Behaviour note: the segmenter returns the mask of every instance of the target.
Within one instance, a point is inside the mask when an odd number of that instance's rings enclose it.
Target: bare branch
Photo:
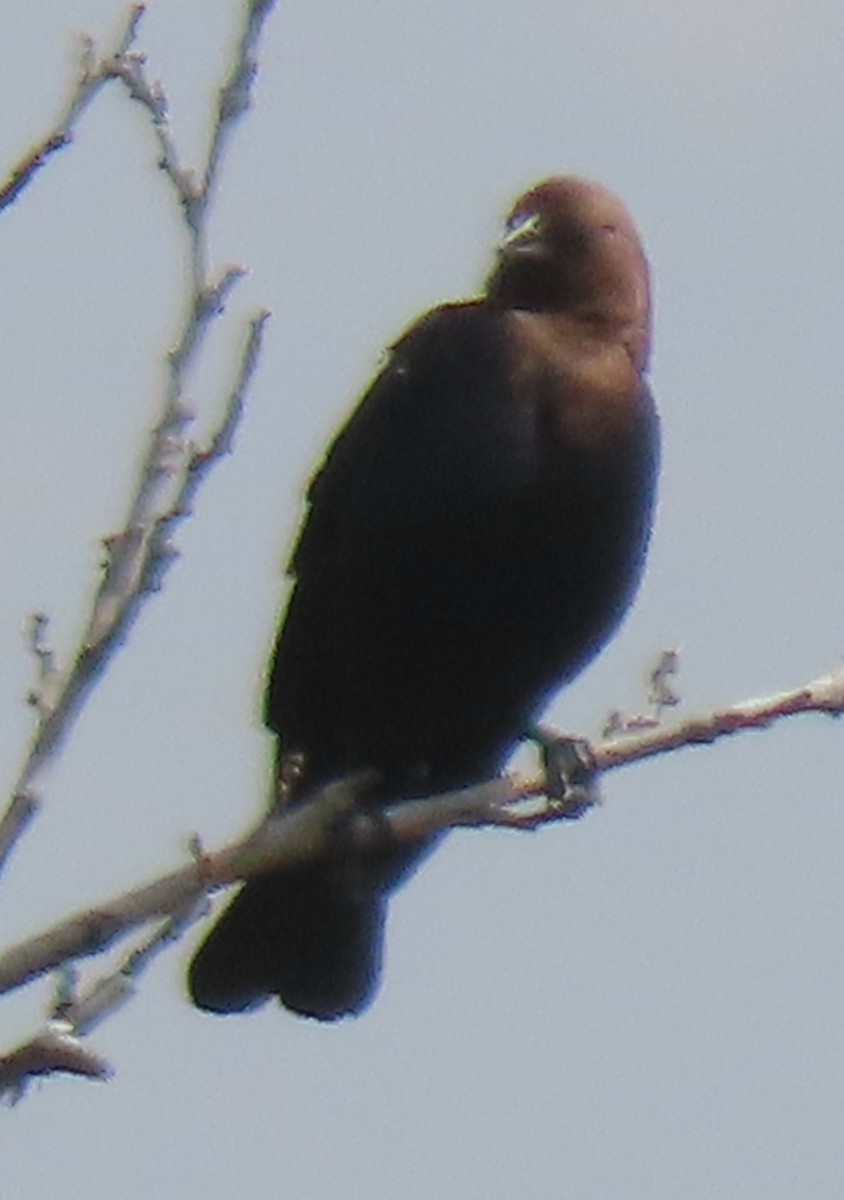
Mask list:
[[[64,1022],[53,1021],[43,1031],[0,1058],[0,1097],[15,1103],[22,1098],[27,1084],[32,1078],[63,1073],[101,1080],[112,1074],[109,1065],[85,1046]]]
[[[545,778],[509,776],[443,795],[399,802],[385,810],[382,820],[376,820],[356,806],[355,798],[362,785],[361,777],[340,781],[321,790],[308,804],[273,814],[243,840],[70,919],[0,954],[0,993],[13,990],[70,959],[99,953],[132,929],[150,920],[183,912],[207,893],[271,869],[283,870],[336,849],[338,823],[343,822],[347,843],[365,852],[386,835],[403,841],[425,838],[453,827],[499,826],[526,830],[569,817],[567,806],[544,797]],[[592,751],[597,770],[610,771],[640,760],[747,731],[765,728],[779,720],[810,712],[840,715],[844,712],[844,667],[791,691],[771,697],[746,701],[684,722],[673,728],[649,730],[595,746]]]
[[[43,1028],[9,1054],[0,1058],[0,1097],[15,1103],[23,1097],[27,1085],[34,1076],[68,1072],[90,1078],[105,1079],[113,1073],[109,1064],[88,1045],[83,1045],[81,1039],[130,1000],[135,994],[139,978],[166,947],[181,938],[187,927],[206,913],[210,905],[204,900],[160,923],[155,931],[127,954],[115,969],[95,979],[79,994],[76,988],[76,974],[71,968],[62,971],[53,1010]]]
[[[268,820],[242,840],[216,854],[204,857],[101,905],[60,922],[50,930],[0,954],[0,993],[8,992],[71,959],[101,953],[124,934],[154,918],[163,918],[184,911],[211,891],[273,867],[285,868],[313,858],[326,848],[339,819],[353,811],[355,799],[354,782],[342,781],[323,790],[311,803]]]
[[[258,73],[257,49],[264,23],[275,4],[275,0],[251,0],[232,69],[217,98],[217,117],[211,139],[203,185],[203,192],[206,204],[215,184],[221,159],[227,141],[237,120],[247,112],[251,104],[253,85]]]
[[[544,777],[496,779],[452,793],[396,803],[377,820],[356,805],[356,792],[370,781],[361,775],[329,785],[303,806],[272,815],[244,839],[214,855],[195,854],[192,864],[63,922],[0,955],[0,992],[9,991],[70,960],[98,953],[134,928],[155,918],[166,918],[145,941],[128,953],[116,969],[97,979],[78,997],[66,971],[53,1013],[43,1030],[0,1059],[0,1095],[19,1100],[32,1077],[64,1072],[102,1080],[112,1071],[105,1061],[79,1040],[132,996],[136,980],[158,954],[202,913],[206,894],[269,869],[282,870],[336,850],[339,823],[344,822],[347,844],[365,852],[387,836],[402,840],[425,838],[453,827],[501,826],[525,831],[569,817],[569,807],[545,796]],[[655,729],[617,737],[592,749],[597,769],[604,771],[691,745],[707,744],[742,731],[766,728],[778,720],[811,711],[840,716],[844,710],[844,667],[796,689],[771,697],[747,701],[686,721],[672,729]]]
[[[805,713],[824,713],[839,717],[844,711],[844,667],[839,667],[828,674],[795,689],[764,698],[750,700],[700,716],[688,718],[674,727],[662,727],[638,734],[634,737],[619,737],[596,748],[595,757],[600,770],[611,770],[630,762],[680,749],[685,746],[709,744],[721,738],[748,731],[764,729],[782,719]]]
[[[208,207],[219,170],[225,133],[248,107],[254,75],[257,39],[275,0],[250,0],[228,80],[220,93],[231,97],[225,104],[220,99],[207,164],[198,175],[181,168],[169,123],[167,98],[161,85],[147,79],[144,56],[130,51],[144,7],[135,6],[116,53],[98,61],[92,41],[87,41],[79,80],[61,126],[69,130],[104,80],[117,79],[148,114],[160,149],[159,163],[175,191],[188,240],[190,271],[183,318],[166,361],[166,378],[157,416],[131,490],[122,529],[103,540],[105,555],[101,578],[93,596],[80,644],[68,667],[60,670],[42,645],[43,619],[36,619],[30,641],[40,669],[32,698],[38,722],[0,825],[0,870],[37,810],[42,771],[53,762],[106,665],[127,636],[148,597],[160,589],[163,576],[178,556],[171,540],[177,525],[190,514],[192,501],[212,467],[230,451],[260,350],[267,312],[252,317],[232,391],[223,404],[218,424],[206,448],[199,449],[185,437],[194,415],[184,400],[187,377],[233,287],[244,274],[243,267],[227,267],[216,280],[207,275]]]
[[[145,10],[140,4],[133,7],[115,50],[101,61],[97,61],[94,42],[88,38],[84,39],[76,81],[67,104],[54,129],[39,143],[28,151],[10,173],[7,181],[0,189],[0,213],[12,204],[54,154],[72,142],[76,124],[96,95],[114,75],[108,64],[120,61],[128,52],[135,39],[139,22]]]
[[[30,792],[24,789],[19,789],[14,792],[0,823],[0,875],[3,870],[11,852],[39,811],[40,800]]]

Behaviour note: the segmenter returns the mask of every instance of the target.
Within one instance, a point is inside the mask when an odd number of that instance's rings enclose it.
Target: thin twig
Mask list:
[[[23,1097],[27,1085],[33,1078],[62,1073],[100,1080],[108,1078],[111,1073],[110,1065],[84,1045],[65,1021],[50,1021],[40,1033],[24,1042],[4,1056],[0,1056],[0,1097],[14,1104]]]
[[[109,1063],[81,1039],[90,1035],[95,1028],[127,1003],[136,994],[138,981],[164,949],[181,939],[186,929],[207,912],[209,905],[204,899],[164,921],[137,946],[130,950],[113,970],[96,978],[80,991],[77,986],[76,971],[62,971],[56,1000],[44,1027],[0,1059],[0,1098],[15,1103],[23,1097],[27,1084],[33,1077],[61,1073],[70,1073],[97,1080],[107,1079],[113,1072]]]
[[[602,725],[601,736],[604,741],[621,735],[659,727],[662,723],[665,711],[678,706],[682,701],[675,685],[680,665],[680,651],[676,648],[662,650],[648,672],[645,701],[646,709],[631,715],[615,708],[608,714]]]
[[[669,752],[686,746],[710,744],[721,738],[744,732],[764,729],[782,719],[805,713],[824,713],[839,717],[844,711],[844,667],[839,667],[829,673],[795,689],[764,698],[750,700],[703,715],[688,718],[675,726],[666,726],[643,732],[630,738],[623,736],[601,745],[595,749],[596,764],[602,771],[611,770],[630,762]]]
[[[56,152],[71,144],[78,121],[97,94],[114,76],[107,66],[109,62],[119,61],[127,54],[135,39],[139,23],[144,11],[144,5],[133,6],[114,51],[98,62],[92,40],[86,37],[83,41],[77,77],[68,101],[53,130],[27,152],[10,172],[7,181],[0,189],[0,213],[12,204]]]

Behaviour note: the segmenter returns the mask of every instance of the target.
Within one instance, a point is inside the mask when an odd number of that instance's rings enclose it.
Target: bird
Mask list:
[[[607,642],[627,611],[642,575],[653,518],[659,461],[659,420],[647,380],[652,326],[648,261],[634,223],[622,201],[605,186],[574,176],[556,176],[526,190],[506,218],[484,286],[473,299],[442,304],[418,318],[390,348],[381,369],[330,446],[307,491],[306,513],[289,565],[292,587],[271,656],[264,700],[264,721],[276,741],[277,794],[294,807],[330,781],[361,771],[373,773],[365,802],[375,808],[462,787],[498,775],[553,693],[575,677]],[[388,897],[415,869],[438,839],[402,845],[388,838],[370,853],[341,844],[326,858],[248,880],[202,944],[189,967],[188,990],[197,1007],[216,1013],[248,1012],[274,997],[295,1013],[326,1022],[366,1010],[379,988]],[[294,784],[281,786],[289,763],[297,763]]]

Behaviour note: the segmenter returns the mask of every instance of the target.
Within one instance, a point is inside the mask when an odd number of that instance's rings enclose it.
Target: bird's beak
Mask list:
[[[541,254],[544,249],[544,242],[540,233],[541,218],[540,214],[529,212],[509,223],[507,227],[499,240],[497,247],[498,254],[503,257]]]

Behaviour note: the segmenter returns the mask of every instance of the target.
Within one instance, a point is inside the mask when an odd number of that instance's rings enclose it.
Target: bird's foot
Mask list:
[[[580,818],[590,808],[600,803],[599,774],[589,741],[581,737],[562,735],[541,726],[534,726],[526,736],[536,744],[539,750],[546,779],[545,792],[548,798],[555,806],[563,819],[574,820]]]

